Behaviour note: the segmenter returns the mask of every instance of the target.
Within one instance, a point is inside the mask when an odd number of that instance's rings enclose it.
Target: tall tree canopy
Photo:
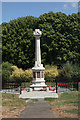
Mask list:
[[[51,12],[47,13],[46,13],[38,17],[38,18],[31,16],[24,17],[13,20],[8,23],[3,23],[2,26],[2,42],[3,46],[2,51],[2,57],[3,61],[7,61],[18,66],[24,69],[28,68],[33,66],[35,58],[35,47],[34,49],[35,41],[33,35],[33,31],[38,28],[39,29],[42,31],[41,43],[42,59],[42,63],[47,64],[59,64],[64,63],[68,60],[69,61],[75,62],[79,62],[80,56],[80,47],[79,49],[80,43],[79,33],[80,31],[78,21],[80,21],[80,19],[78,13],[76,14],[69,15],[67,16],[66,14],[59,12],[55,13]]]

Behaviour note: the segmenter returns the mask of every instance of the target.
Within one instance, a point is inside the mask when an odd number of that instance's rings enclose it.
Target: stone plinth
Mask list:
[[[32,67],[33,74],[33,78],[32,85],[30,87],[35,89],[33,90],[39,90],[46,87],[44,77],[44,72],[45,68],[44,68],[42,63],[41,65],[41,57],[40,44],[40,38],[42,34],[40,30],[39,29],[35,29],[34,33],[33,34],[35,38],[35,64],[33,68]]]

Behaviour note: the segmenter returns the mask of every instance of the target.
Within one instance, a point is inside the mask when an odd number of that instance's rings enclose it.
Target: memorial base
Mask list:
[[[39,85],[35,84],[37,85],[32,84],[31,86],[30,84],[30,88],[34,89],[34,91],[44,90],[42,89],[45,88],[48,86],[44,84],[40,85],[42,84]]]

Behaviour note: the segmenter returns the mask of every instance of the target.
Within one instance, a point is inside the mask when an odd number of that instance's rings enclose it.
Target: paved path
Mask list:
[[[46,101],[43,99],[38,99],[38,101],[34,103],[30,104],[28,104],[28,105],[24,111],[22,111],[19,118],[56,118],[56,112],[52,111],[51,108],[50,103],[49,105],[48,101]]]

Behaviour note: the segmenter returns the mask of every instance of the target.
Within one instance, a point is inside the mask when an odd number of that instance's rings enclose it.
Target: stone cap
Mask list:
[[[40,29],[35,29],[35,31],[33,33],[34,37],[41,37],[42,33],[41,33]]]

